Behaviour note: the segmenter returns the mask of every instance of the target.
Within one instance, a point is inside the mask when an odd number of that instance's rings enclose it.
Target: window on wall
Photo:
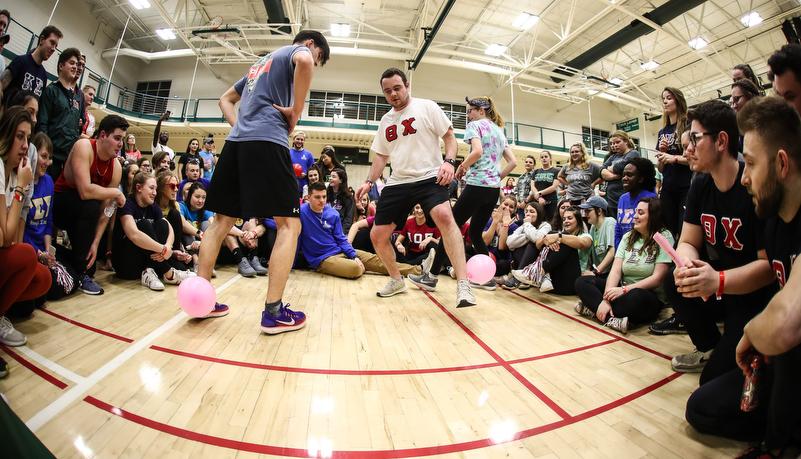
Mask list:
[[[308,116],[315,117],[347,119],[369,121],[379,121],[391,108],[383,96],[319,91],[311,91],[308,109]],[[456,129],[464,129],[466,125],[466,110],[464,105],[440,103],[438,104],[444,111]]]
[[[144,114],[162,114],[166,109],[167,105],[167,101],[170,95],[171,81],[157,81],[153,82],[141,82],[137,83],[136,92],[132,107],[133,111],[140,112]]]

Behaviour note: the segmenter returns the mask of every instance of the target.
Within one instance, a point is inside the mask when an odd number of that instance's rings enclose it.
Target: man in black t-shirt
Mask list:
[[[700,174],[689,189],[684,223],[677,250],[686,267],[675,267],[672,275],[666,276],[664,285],[667,300],[674,309],[678,320],[685,325],[696,350],[690,354],[675,356],[672,361],[673,370],[683,372],[701,372],[700,385],[704,384],[736,367],[735,349],[746,323],[763,309],[776,289],[773,273],[764,250],[764,221],[758,219],[746,188],[740,182],[744,165],[737,161],[737,141],[739,134],[734,110],[722,101],[711,99],[690,112],[690,144],[685,152],[691,168]],[[726,316],[723,336],[716,325],[717,311],[724,308]]]
[[[780,99],[767,97],[749,102],[738,115],[739,128],[744,134],[745,169],[742,175],[742,183],[754,197],[757,216],[768,219],[764,236],[766,252],[782,290],[772,298],[766,308],[746,325],[736,353],[739,367],[703,386],[690,397],[687,408],[687,420],[699,431],[744,441],[761,440],[760,444],[746,451],[741,457],[780,457],[801,417],[801,298],[801,270],[791,274],[792,266],[801,252],[801,136],[801,119],[792,107]],[[747,361],[754,350],[769,357],[769,363],[763,367],[762,383],[758,390],[759,403],[755,410],[744,413],[738,406],[744,383],[744,373],[752,373]]]

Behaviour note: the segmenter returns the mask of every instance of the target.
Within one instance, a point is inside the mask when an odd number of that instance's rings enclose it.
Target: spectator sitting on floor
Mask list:
[[[383,274],[389,273],[377,255],[367,252],[353,249],[343,234],[338,212],[326,205],[326,186],[320,182],[309,184],[310,202],[302,205],[300,213],[302,227],[299,246],[309,264],[318,272],[344,278],[359,278],[366,270]],[[399,263],[398,268],[403,275],[414,274],[420,274],[420,267]]]
[[[205,189],[208,190],[210,181],[200,176],[201,172],[200,167],[200,161],[195,158],[190,158],[187,162],[184,171],[185,178],[179,184],[178,190],[185,190],[187,185],[198,181],[203,184]],[[177,201],[182,202],[184,198],[183,193],[177,193]]]
[[[182,262],[172,257],[172,248],[175,234],[155,201],[157,193],[155,178],[141,171],[133,178],[132,193],[127,197],[125,205],[118,212],[118,223],[115,227],[112,260],[116,274],[124,279],[134,279],[138,277],[143,285],[155,291],[164,290],[164,283],[179,285],[184,279],[196,275],[189,271],[177,269]]]

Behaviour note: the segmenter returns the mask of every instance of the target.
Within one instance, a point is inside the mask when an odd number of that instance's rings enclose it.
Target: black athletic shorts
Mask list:
[[[231,217],[247,219],[254,217],[299,217],[300,198],[292,161],[288,148],[271,142],[263,141],[226,141],[216,166],[209,187],[206,205],[207,210]]]
[[[448,186],[439,185],[435,177],[408,184],[385,186],[377,203],[374,225],[382,225],[395,224],[396,229],[403,228],[410,213],[416,204],[420,204],[425,214],[427,225],[432,228],[436,226],[430,216],[430,211],[438,205],[449,200]]]

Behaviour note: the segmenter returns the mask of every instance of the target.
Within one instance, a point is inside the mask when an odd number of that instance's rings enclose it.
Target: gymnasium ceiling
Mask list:
[[[787,41],[781,29],[781,22],[801,15],[799,0],[617,0],[457,0],[446,13],[448,0],[235,0],[149,0],[151,7],[134,10],[128,0],[89,0],[93,13],[121,32],[129,13],[133,11],[123,45],[150,59],[178,55],[198,55],[208,68],[234,63],[252,63],[257,56],[286,45],[297,31],[308,28],[323,31],[332,48],[332,56],[414,60],[427,48],[418,66],[435,65],[482,70],[492,77],[499,91],[513,84],[525,91],[576,103],[592,98],[611,99],[622,107],[661,113],[660,91],[666,86],[680,87],[690,103],[729,93],[732,66],[748,62],[766,83],[766,58]],[[611,36],[614,42],[582,68],[554,73]],[[649,32],[626,44],[614,39],[634,21],[643,22]],[[513,26],[513,22],[523,12],[540,17],[528,30]],[[283,28],[267,15],[267,5],[274,11],[280,6],[288,23]],[[649,19],[653,10],[660,8],[676,11],[668,22]],[[331,23],[349,24],[349,37],[332,37]],[[753,11],[762,17],[762,24],[747,28],[740,19]],[[493,43],[508,48],[496,58],[484,53]],[[177,38],[163,41],[154,31],[164,28],[173,30]],[[708,45],[696,50],[687,43],[700,36]],[[229,32],[203,33],[219,22],[219,29],[236,29]],[[660,65],[653,70],[644,70],[640,64],[654,61]],[[432,38],[425,39],[438,20],[442,23]],[[617,87],[604,81],[620,80]]]

